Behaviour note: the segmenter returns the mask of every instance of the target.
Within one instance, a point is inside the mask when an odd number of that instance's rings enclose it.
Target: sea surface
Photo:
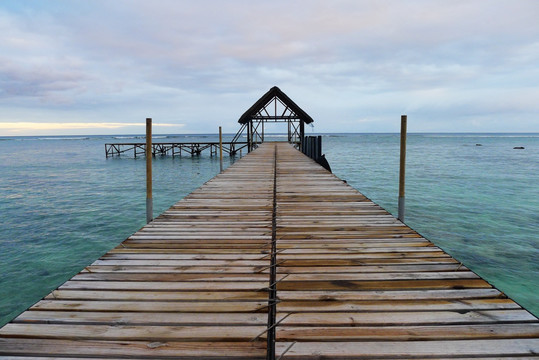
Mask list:
[[[114,142],[144,142],[144,136],[119,135],[115,136],[0,137],[0,326],[9,321],[143,226],[145,221],[145,159],[128,154],[106,159],[104,144]],[[407,146],[406,191],[406,223],[449,253],[533,313],[539,316],[539,134],[409,134]],[[335,174],[395,215],[397,211],[399,154],[399,134],[323,134],[323,150]],[[153,163],[153,182],[154,212],[156,216],[214,176],[219,172],[219,159],[206,152],[199,156],[157,156]],[[217,141],[217,135],[162,135],[153,137],[155,142]],[[235,160],[226,156],[224,160],[225,168]],[[287,140],[282,136],[274,136],[271,140]]]

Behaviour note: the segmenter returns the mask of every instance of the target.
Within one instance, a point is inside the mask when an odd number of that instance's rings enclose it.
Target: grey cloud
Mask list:
[[[64,7],[51,12],[42,7],[30,18],[6,13],[0,19],[9,19],[10,36],[0,49],[9,54],[9,61],[0,65],[1,97],[16,98],[27,106],[41,106],[30,100],[66,102],[82,107],[94,104],[111,107],[156,108],[166,116],[165,105],[173,117],[179,112],[193,121],[192,127],[209,112],[231,118],[250,105],[246,99],[255,99],[272,85],[279,85],[296,100],[325,117],[341,109],[343,121],[357,121],[359,111],[381,120],[387,113],[408,110],[431,116],[433,112],[451,110],[451,117],[466,117],[483,112],[492,116],[490,110],[494,105],[528,114],[536,110],[535,103],[524,99],[537,92],[539,73],[536,66],[539,59],[539,31],[535,18],[539,10],[538,1],[509,2],[505,1],[280,1],[265,2],[241,1],[96,1],[89,2],[64,2]],[[206,108],[208,103],[227,108],[220,111]],[[49,58],[39,59],[42,52],[50,52]],[[371,123],[366,119],[359,126]],[[70,63],[66,58],[79,60]]]
[[[0,58],[0,98],[35,97],[45,101],[48,99],[55,101],[59,100],[58,93],[72,92],[79,93],[86,91],[84,83],[89,78],[79,70],[66,68],[60,69],[57,62],[46,64],[32,64],[28,65],[15,63],[5,58]]]

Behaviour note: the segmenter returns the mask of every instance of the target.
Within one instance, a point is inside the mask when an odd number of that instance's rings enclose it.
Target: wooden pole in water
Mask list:
[[[252,126],[252,120],[250,120],[247,124],[247,143],[248,141],[247,149],[248,153],[251,152],[251,146],[252,138],[251,134]]]
[[[146,186],[147,190],[146,203],[146,217],[147,223],[151,222],[153,218],[153,209],[152,186],[152,118],[146,118]]]
[[[224,171],[223,170],[223,158],[222,141],[222,128],[220,125],[219,130],[219,140],[220,158],[220,172]]]
[[[398,220],[404,223],[405,209],[405,169],[406,149],[407,127],[407,115],[401,115],[401,126],[400,149],[400,162],[399,185],[398,210]]]
[[[304,126],[304,121],[302,120],[300,120],[300,151],[302,151],[305,149],[304,144],[305,133]]]

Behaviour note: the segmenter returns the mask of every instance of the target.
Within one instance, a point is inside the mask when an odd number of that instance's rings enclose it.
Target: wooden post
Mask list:
[[[252,120],[249,120],[248,124],[247,122],[247,140],[248,144],[247,145],[247,149],[248,153],[251,152],[252,148],[251,149],[252,137]]]
[[[291,126],[291,121],[290,119],[287,121],[288,125],[288,142],[291,143],[292,143]]]
[[[147,190],[146,205],[146,216],[147,224],[153,220],[153,210],[152,187],[152,118],[146,118],[146,186]]]
[[[300,146],[300,150],[303,150],[304,148],[304,142],[305,134],[304,125],[304,121],[302,120],[300,120],[300,139],[301,143]]]
[[[223,127],[219,126],[219,140],[220,158],[220,172],[224,171],[223,170],[223,158],[222,141],[222,128]]]
[[[404,223],[405,209],[405,170],[406,148],[407,126],[407,115],[401,115],[401,126],[400,149],[400,162],[399,185],[398,210],[398,220]]]

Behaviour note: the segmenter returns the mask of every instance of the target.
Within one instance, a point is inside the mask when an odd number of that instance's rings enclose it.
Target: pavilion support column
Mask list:
[[[290,143],[292,142],[291,125],[291,121],[289,120],[287,120],[288,128],[288,142]]]

